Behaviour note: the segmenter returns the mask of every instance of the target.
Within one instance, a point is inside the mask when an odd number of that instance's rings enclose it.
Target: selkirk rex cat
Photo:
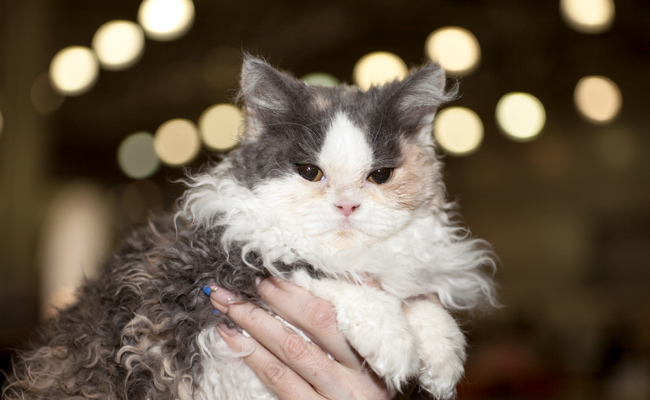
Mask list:
[[[240,146],[219,162],[188,178],[188,188],[175,215],[153,219],[150,225],[133,233],[114,256],[107,259],[98,278],[85,283],[78,291],[77,301],[46,323],[32,346],[15,357],[14,370],[3,389],[5,399],[271,399],[275,397],[221,339],[215,328],[228,317],[214,314],[203,285],[218,285],[257,302],[255,280],[272,275],[286,279],[333,303],[339,328],[375,373],[396,391],[412,378],[437,398],[450,399],[463,372],[466,339],[448,311],[495,304],[491,269],[495,266],[489,247],[457,224],[441,178],[441,163],[435,153],[432,124],[437,107],[454,96],[445,92],[445,72],[434,63],[412,71],[405,79],[365,90],[346,85],[330,88],[308,85],[252,56],[244,56],[239,99],[245,107],[246,120]],[[434,292],[445,308],[417,296]],[[362,283],[371,278],[381,290]]]

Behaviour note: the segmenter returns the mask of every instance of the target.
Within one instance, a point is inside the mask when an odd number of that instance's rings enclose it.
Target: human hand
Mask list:
[[[227,344],[236,352],[251,352],[243,360],[275,394],[283,400],[298,399],[391,399],[394,395],[376,375],[364,366],[363,361],[349,345],[337,328],[336,315],[330,303],[317,297],[297,286],[277,278],[268,278],[261,281],[258,288],[262,300],[278,315],[292,325],[302,330],[313,343],[306,341],[266,311],[248,302],[232,302],[238,295],[221,288],[211,293],[210,299],[213,306],[227,315],[252,337],[248,337],[224,325],[218,325],[219,332]],[[334,357],[333,361],[328,354]]]

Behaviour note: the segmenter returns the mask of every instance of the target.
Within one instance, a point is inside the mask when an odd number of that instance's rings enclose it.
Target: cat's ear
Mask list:
[[[446,77],[445,71],[438,64],[428,64],[421,68],[413,71],[401,82],[393,98],[402,124],[409,131],[418,133],[418,136],[425,136],[431,134],[433,120],[440,105],[454,99],[458,90],[454,87],[451,91],[445,91]]]
[[[279,71],[263,60],[250,55],[245,54],[241,74],[241,88],[238,99],[245,107],[248,127],[246,135],[254,139],[261,131],[264,124],[271,123],[289,114],[291,110],[291,105],[300,89],[300,83],[290,75]]]

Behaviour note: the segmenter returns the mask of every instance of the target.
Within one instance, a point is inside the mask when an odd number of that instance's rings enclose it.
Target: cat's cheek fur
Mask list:
[[[407,210],[412,211],[422,207],[429,209],[434,205],[440,204],[444,194],[444,186],[440,183],[438,161],[413,144],[402,140],[402,150],[404,154],[404,163],[394,171],[394,176],[385,184],[379,185],[375,195],[376,201],[381,202],[396,210]]]

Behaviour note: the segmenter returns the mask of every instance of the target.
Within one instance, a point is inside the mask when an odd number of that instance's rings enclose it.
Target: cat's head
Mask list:
[[[414,219],[430,213],[444,204],[444,188],[440,175],[440,161],[435,157],[432,124],[438,106],[452,96],[444,91],[445,73],[438,65],[430,64],[411,72],[407,78],[365,91],[346,85],[330,88],[308,85],[254,57],[246,57],[243,63],[240,98],[245,107],[246,125],[240,149],[232,154],[233,172],[238,181],[246,185],[274,213],[281,229],[298,230],[324,244],[343,249],[364,246],[393,235]]]

